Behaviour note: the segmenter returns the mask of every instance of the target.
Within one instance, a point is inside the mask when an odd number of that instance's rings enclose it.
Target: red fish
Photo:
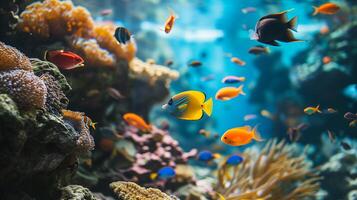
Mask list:
[[[169,9],[170,13],[170,15],[167,19],[165,23],[164,29],[165,33],[168,33],[166,34],[170,33],[174,25],[176,19],[178,19],[178,17],[172,9]]]
[[[84,65],[84,60],[78,55],[74,53],[69,51],[59,50],[54,50],[50,51],[46,51],[45,54],[45,60],[46,60],[53,63],[54,64],[59,68],[63,70],[70,70],[76,68],[85,66]]]

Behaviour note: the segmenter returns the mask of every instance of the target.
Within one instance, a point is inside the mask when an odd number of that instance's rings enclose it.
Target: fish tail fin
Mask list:
[[[95,130],[96,130],[96,125],[99,123],[97,122],[93,122],[95,123],[91,123],[91,127]]]
[[[322,113],[321,109],[320,111],[320,105],[317,105],[315,109],[317,111],[315,112]]]
[[[269,47],[266,47],[266,53],[269,54],[271,53],[271,51]]]
[[[209,116],[211,116],[212,112],[213,102],[211,97],[210,99],[205,102],[204,103],[202,108],[205,113]]]
[[[258,125],[257,125],[253,128],[252,133],[253,131],[253,139],[259,142],[264,141],[264,140],[261,136],[258,130]]]
[[[319,7],[312,6],[314,10],[314,11],[312,15],[314,16],[318,14],[319,13],[318,8]]]
[[[176,19],[180,18],[179,17],[174,10],[170,7],[168,7],[168,8],[170,15],[175,16]]]
[[[243,95],[247,95],[246,94],[243,90],[243,86],[245,85],[242,85],[237,88],[240,90],[239,94]]]
[[[293,30],[293,31],[297,32],[297,16],[296,16],[290,20],[287,24],[289,29]]]
[[[155,180],[157,178],[158,174],[156,173],[151,173],[150,175],[150,179],[153,180]]]

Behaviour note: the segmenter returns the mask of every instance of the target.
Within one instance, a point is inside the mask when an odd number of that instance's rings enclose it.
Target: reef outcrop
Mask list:
[[[5,63],[5,67],[0,67],[1,80],[0,101],[0,149],[1,153],[0,160],[0,196],[5,199],[22,198],[29,197],[43,199],[50,199],[57,198],[59,194],[59,187],[65,185],[66,180],[74,173],[77,165],[77,160],[80,153],[91,149],[80,145],[78,141],[82,141],[82,133],[64,119],[59,111],[66,108],[68,101],[64,93],[71,88],[55,66],[44,61],[36,60],[31,64],[28,58],[22,54],[18,57],[27,61],[17,60],[10,60],[15,57],[7,54],[13,54],[20,55],[19,52],[11,47],[7,46],[7,50],[0,53],[2,57],[9,60],[5,61],[1,59],[1,64]],[[91,138],[88,127],[84,126],[82,131],[85,130],[87,134],[87,138],[84,142],[90,142]],[[15,64],[12,68],[10,63]],[[0,46],[4,47],[1,42]],[[26,66],[21,68],[18,66]]]

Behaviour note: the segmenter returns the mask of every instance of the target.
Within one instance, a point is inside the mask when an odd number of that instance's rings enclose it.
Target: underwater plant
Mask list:
[[[271,200],[314,199],[316,192],[320,189],[319,182],[320,178],[310,167],[302,151],[299,155],[294,155],[292,146],[288,145],[283,141],[278,142],[274,139],[267,142],[264,148],[258,152],[253,149],[248,149],[242,153],[244,160],[241,164],[233,167],[223,163],[218,170],[218,182],[214,190],[221,194],[228,200],[258,199]]]

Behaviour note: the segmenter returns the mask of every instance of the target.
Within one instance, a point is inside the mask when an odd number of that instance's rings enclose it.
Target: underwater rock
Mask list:
[[[320,173],[324,178],[321,182],[321,187],[327,191],[328,191],[328,195],[324,198],[327,200],[340,199],[349,199],[353,194],[353,190],[357,190],[356,178],[357,176],[357,153],[356,149],[353,149],[349,151],[341,151],[330,157],[328,161],[320,167]],[[335,180],[339,180],[339,184],[336,184]]]
[[[317,192],[320,188],[319,183],[320,177],[312,171],[309,163],[303,153],[294,154],[294,149],[283,141],[278,143],[276,140],[270,140],[262,150],[256,151],[252,149],[248,149],[241,155],[246,159],[240,164],[233,167],[223,164],[220,167],[218,171],[218,181],[215,190],[220,193],[225,197],[231,199],[254,199],[261,198],[269,200],[273,200],[278,199],[282,200],[297,199],[314,199]]]
[[[95,197],[90,191],[89,189],[79,185],[68,185],[68,186],[61,188],[61,200],[100,200],[100,199]]]
[[[135,183],[131,182],[127,182],[117,181],[119,182],[114,182],[110,184],[110,187],[120,200],[139,200],[137,199],[144,200],[154,200],[152,199],[161,200],[173,200],[177,199],[177,198],[170,196],[164,193],[157,189],[151,188],[145,188],[141,187]]]
[[[2,57],[11,61],[0,61],[7,66],[11,64],[18,64],[18,68],[3,68],[7,70],[0,70],[0,153],[0,196],[4,199],[12,199],[15,193],[25,197],[43,199],[53,199],[58,197],[58,187],[62,186],[74,171],[76,168],[78,155],[93,148],[94,144],[88,128],[83,125],[80,130],[72,124],[63,119],[59,111],[67,107],[68,100],[64,93],[70,89],[66,80],[56,67],[43,61],[35,60],[34,65],[34,72],[28,66],[29,60],[28,58],[10,47],[6,47],[5,53],[9,52],[17,55],[17,57]],[[21,60],[15,61],[14,59],[19,58],[27,61],[22,62]],[[24,107],[27,108],[42,108],[40,109],[20,109]]]

